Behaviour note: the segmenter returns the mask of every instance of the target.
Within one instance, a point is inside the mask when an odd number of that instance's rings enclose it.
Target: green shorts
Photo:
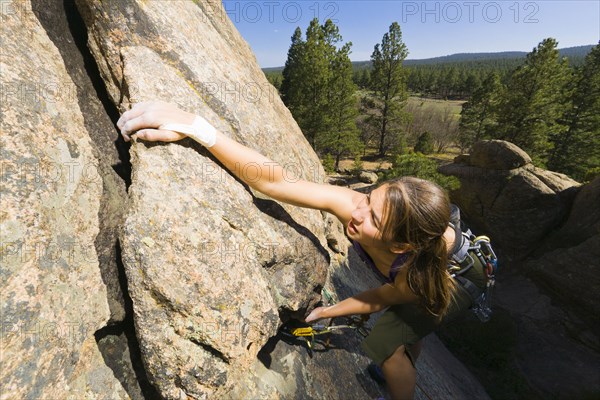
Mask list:
[[[459,283],[449,310],[441,322],[418,305],[404,304],[390,306],[378,320],[368,336],[362,342],[362,349],[376,364],[380,365],[395,352],[398,347],[404,344],[406,353],[414,366],[415,361],[410,348],[421,339],[433,331],[440,325],[453,319],[471,306],[472,300],[468,293]],[[481,289],[485,287],[486,278],[483,271],[483,266],[475,256],[475,265],[463,275]]]

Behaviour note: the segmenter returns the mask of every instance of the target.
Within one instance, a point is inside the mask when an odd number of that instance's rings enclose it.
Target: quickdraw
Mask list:
[[[287,335],[299,338],[304,338],[309,349],[312,350],[315,339],[316,336],[323,335],[346,329],[354,330],[364,337],[365,337],[369,334],[368,330],[365,326],[365,321],[368,319],[361,316],[351,316],[347,318],[346,324],[336,325],[315,324],[310,326],[293,328],[288,330],[282,328],[282,332]],[[329,347],[329,340],[326,340],[325,347]]]
[[[481,262],[486,268],[486,272],[488,277],[495,277],[498,267],[498,260],[496,255],[491,246],[490,238],[482,235],[472,239],[473,245],[471,249],[475,250],[475,252]]]

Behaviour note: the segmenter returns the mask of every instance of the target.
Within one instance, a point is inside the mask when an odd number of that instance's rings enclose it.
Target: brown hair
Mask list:
[[[433,182],[413,177],[403,177],[383,183],[387,186],[383,210],[382,239],[406,248],[410,255],[403,268],[407,268],[407,279],[410,289],[421,298],[421,304],[428,312],[440,318],[446,313],[452,300],[452,294],[456,287],[454,281],[448,272],[448,251],[443,235],[450,219],[450,204],[446,192]]]

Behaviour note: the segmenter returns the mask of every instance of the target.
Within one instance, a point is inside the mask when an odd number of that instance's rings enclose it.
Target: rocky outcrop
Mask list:
[[[531,157],[513,143],[497,140],[490,140],[488,141],[480,141],[474,145],[473,150],[469,155],[462,155],[459,160],[471,166],[489,170],[511,170],[526,166],[532,162]]]
[[[516,258],[522,257],[528,253],[552,230],[557,228],[564,220],[570,208],[579,184],[565,175],[541,169],[532,165],[529,156],[516,146],[504,141],[493,140],[477,142],[470,154],[457,157],[454,163],[440,167],[441,173],[458,177],[461,183],[460,188],[451,193],[451,198],[461,209],[466,219],[481,231],[487,232],[506,252]]]
[[[258,197],[212,160],[204,150],[189,141],[167,144],[135,143],[132,147],[132,181],[122,242],[123,254],[134,311],[136,330],[147,371],[161,395],[167,398],[218,396],[239,384],[260,349],[277,331],[280,321],[295,313],[301,314],[316,301],[330,261],[324,222],[321,213],[280,204]],[[78,2],[90,33],[89,42],[112,99],[121,110],[128,109],[133,102],[156,99],[174,102],[205,117],[223,132],[252,147],[283,165],[289,173],[309,179],[324,175],[318,159],[257,65],[248,47],[227,19],[221,20],[208,7],[214,7],[215,3],[182,2],[166,7],[159,2],[112,3]],[[251,166],[243,165],[244,174],[252,173]]]
[[[373,184],[377,183],[378,179],[379,179],[376,173],[368,171],[361,171],[360,175],[358,177],[360,181],[364,183]]]
[[[557,230],[551,233],[537,249],[531,259],[526,262],[525,267],[538,282],[542,282],[552,293],[589,323],[596,336],[600,338],[600,300],[597,295],[600,291],[600,233],[600,177],[582,187],[576,197],[566,222]],[[584,330],[579,330],[582,342],[590,342]],[[600,343],[594,341],[593,346],[600,349]]]
[[[58,92],[52,96],[47,90],[50,85],[42,86],[40,93],[46,93],[47,100],[61,99],[65,104],[78,105],[84,118],[82,123],[91,139],[93,156],[99,160],[98,171],[102,179],[102,195],[100,199],[99,220],[99,232],[95,240],[95,246],[103,279],[108,291],[108,299],[111,312],[110,325],[122,321],[125,317],[125,302],[119,277],[118,231],[123,219],[123,206],[126,202],[125,184],[129,177],[123,173],[123,163],[119,157],[119,150],[123,154],[123,145],[118,146],[118,135],[110,118],[109,112],[114,119],[118,113],[113,105],[101,103],[101,97],[105,97],[102,82],[93,82],[89,71],[94,71],[95,64],[89,59],[88,52],[83,53],[78,46],[85,46],[85,28],[77,17],[74,2],[45,2],[41,0],[32,0],[31,9],[59,53],[65,68],[74,85],[66,87],[57,84]],[[72,33],[69,29],[70,24],[74,28]],[[127,161],[129,157],[121,154]],[[116,172],[121,173],[121,177]]]
[[[113,398],[127,398],[127,393],[104,361],[93,334],[115,317],[124,316],[118,310],[123,302],[111,297],[103,278],[117,271],[103,271],[99,262],[100,246],[95,246],[102,224],[100,218],[104,193],[103,167],[98,161],[75,96],[76,89],[63,64],[61,56],[32,12],[32,5],[27,2],[9,2],[2,4],[2,21],[0,35],[2,39],[1,65],[2,107],[1,135],[2,175],[0,233],[2,267],[0,284],[2,319],[2,367],[0,371],[1,398],[97,398],[104,395]]]
[[[533,167],[528,155],[516,146],[504,141],[491,140],[476,143],[471,154],[458,157],[455,163],[440,167],[441,172],[459,177],[461,184],[460,188],[452,193],[452,198],[461,208],[467,220],[479,227],[482,232],[488,232],[507,256],[514,261],[527,258],[523,265],[535,280],[542,284],[574,309],[590,323],[594,331],[599,334],[600,303],[595,295],[600,288],[599,262],[600,218],[600,178],[584,186],[563,175]]]
[[[455,163],[442,167],[441,172],[459,177],[462,186],[452,193],[452,198],[461,208],[468,221],[478,226],[482,232],[488,232],[503,251],[513,262],[508,264],[521,265],[537,283],[541,284],[588,322],[596,335],[600,334],[599,326],[600,304],[595,294],[600,290],[599,260],[600,226],[600,178],[584,186],[563,175],[532,166],[529,156],[516,146],[508,142],[493,140],[476,143],[470,155],[458,157]]]

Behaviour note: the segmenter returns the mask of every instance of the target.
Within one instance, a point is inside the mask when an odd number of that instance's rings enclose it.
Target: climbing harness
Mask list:
[[[493,292],[495,285],[495,278],[498,268],[498,259],[491,245],[490,238],[486,236],[474,236],[470,230],[463,232],[458,225],[451,223],[457,233],[460,233],[461,241],[457,240],[457,244],[451,257],[451,261],[448,267],[451,276],[458,281],[469,294],[473,302],[471,309],[480,321],[485,322],[489,321],[491,317],[492,311],[491,305]],[[476,257],[483,267],[487,279],[486,286],[484,290],[479,289],[474,283],[462,276],[466,272],[475,265],[475,261],[474,257]]]

